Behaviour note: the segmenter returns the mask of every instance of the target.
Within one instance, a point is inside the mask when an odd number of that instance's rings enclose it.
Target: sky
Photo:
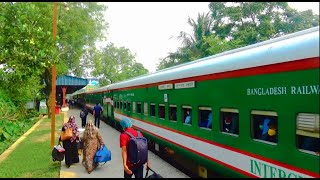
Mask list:
[[[143,64],[143,66],[151,72],[155,72],[157,66],[162,58],[166,57],[169,52],[175,52],[179,46],[180,48],[182,43],[176,39],[181,30],[190,34],[192,31],[191,26],[187,24],[188,17],[196,20],[198,13],[205,13],[209,12],[208,6],[209,2],[103,2],[108,7],[105,14],[105,19],[108,23],[107,36],[107,43],[112,42],[117,47],[124,47],[129,49],[132,54],[135,54],[136,61]],[[288,2],[289,6],[300,11],[312,9],[314,13],[319,14],[319,2]],[[101,43],[102,46],[105,43]]]

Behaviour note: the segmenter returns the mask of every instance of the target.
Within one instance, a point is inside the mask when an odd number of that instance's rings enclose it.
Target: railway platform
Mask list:
[[[79,155],[80,163],[72,164],[69,169],[66,166],[64,161],[61,162],[60,178],[123,178],[123,170],[122,161],[121,150],[119,146],[119,138],[120,132],[119,132],[108,125],[102,121],[100,123],[100,132],[106,145],[110,150],[112,154],[112,160],[103,165],[98,167],[90,174],[87,173],[84,167],[81,163],[83,157]],[[150,151],[148,155],[150,160],[151,168],[165,178],[190,178],[188,176],[177,169]],[[65,118],[65,122],[70,115],[74,115],[76,118],[77,127],[81,127],[80,109],[69,109],[69,111],[62,113],[66,113]],[[87,122],[89,119],[94,120],[93,115],[89,113],[87,117]],[[144,168],[144,177],[147,171]]]

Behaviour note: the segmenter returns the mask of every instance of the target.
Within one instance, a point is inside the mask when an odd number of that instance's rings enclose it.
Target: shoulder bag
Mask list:
[[[69,128],[65,129],[65,131],[62,131],[61,134],[61,141],[63,141],[68,140],[72,138],[72,128]]]

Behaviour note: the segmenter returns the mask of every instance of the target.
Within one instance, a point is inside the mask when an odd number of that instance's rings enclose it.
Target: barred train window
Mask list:
[[[142,113],[142,111],[141,102],[137,102],[137,113]]]
[[[230,134],[234,134],[238,135],[239,133],[239,111],[236,109],[222,108],[220,112],[220,122],[221,132],[230,133]]]
[[[182,122],[187,125],[191,125],[192,124],[191,113],[192,115],[192,110],[191,106],[182,106]]]
[[[175,105],[169,105],[169,120],[173,121],[177,121],[177,106]]]
[[[320,145],[319,124],[319,114],[301,113],[300,112],[297,116],[296,123],[296,128],[297,144],[297,148],[303,152],[311,154],[317,155],[319,156],[320,149]]]
[[[212,111],[211,107],[199,107],[198,113],[199,123],[199,127],[204,128],[206,128],[211,129],[212,127]]]
[[[148,114],[148,103],[146,101],[144,104],[144,115],[147,116]]]
[[[127,110],[127,102],[125,100],[123,106],[124,110]]]
[[[130,111],[131,111],[131,103],[129,101],[127,104],[127,110]]]
[[[277,143],[278,141],[278,127],[277,129],[278,116],[276,112],[271,111],[267,111],[253,110],[251,113],[251,121],[252,137],[255,139],[261,140],[267,142],[271,142],[271,144]]]
[[[155,114],[155,104],[154,103],[150,103],[150,116],[155,116],[156,112]]]
[[[119,105],[119,101],[118,102],[117,100],[116,105],[117,110],[120,106]]]
[[[165,105],[163,104],[159,104],[159,118],[160,118],[164,119],[165,117]]]
[[[120,108],[122,111],[122,100],[120,103]]]

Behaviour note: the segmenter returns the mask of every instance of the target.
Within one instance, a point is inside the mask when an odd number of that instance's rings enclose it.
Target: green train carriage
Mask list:
[[[182,65],[174,67],[107,86],[99,93],[108,94],[112,102],[114,115],[112,119],[116,122],[124,116],[131,117],[134,121],[134,127],[142,131],[152,141],[156,143],[155,149],[162,151],[158,146],[167,147],[176,154],[171,157],[180,156],[181,163],[202,177],[210,177],[212,173],[218,173],[225,177],[319,177],[319,114],[319,27],[317,27],[275,39],[220,54]],[[304,149],[303,145],[308,139],[313,146],[318,146],[316,150]],[[191,123],[186,123],[187,111],[190,115]],[[268,132],[263,135],[266,126]]]

